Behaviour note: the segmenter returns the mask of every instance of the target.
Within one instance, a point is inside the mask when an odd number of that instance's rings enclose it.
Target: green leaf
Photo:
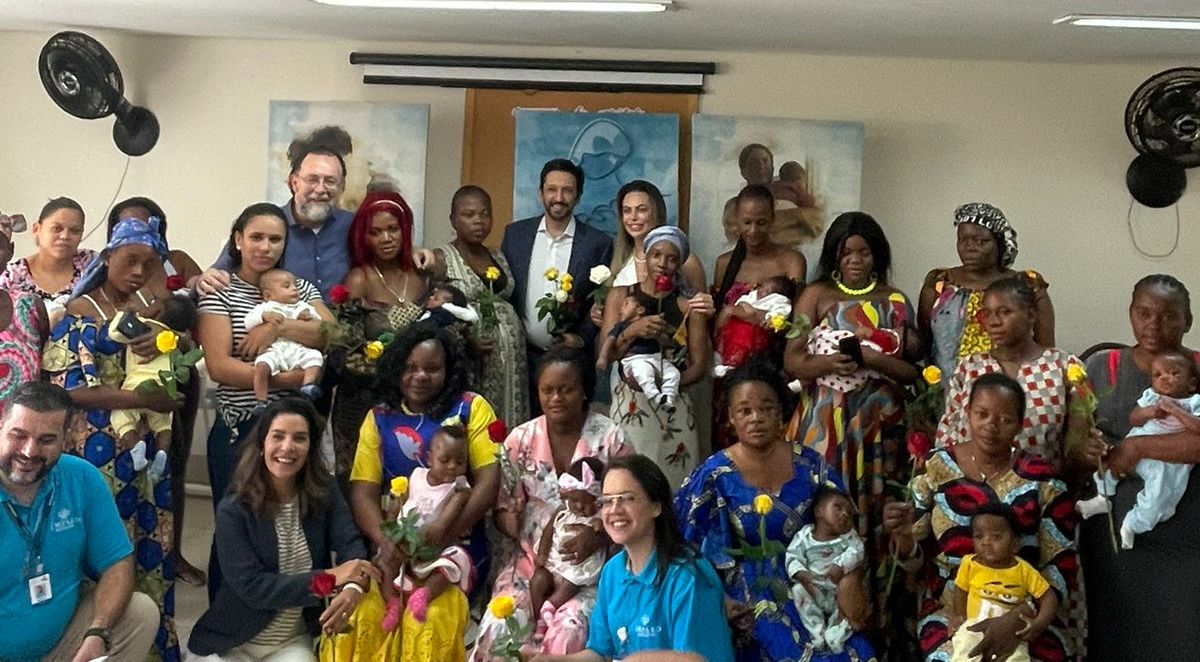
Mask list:
[[[181,359],[181,362],[191,367],[193,366],[204,357],[204,351],[201,347],[196,347],[184,354]]]

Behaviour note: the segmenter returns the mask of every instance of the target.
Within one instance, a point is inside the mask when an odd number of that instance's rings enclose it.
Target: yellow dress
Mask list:
[[[322,634],[320,640],[319,658],[321,662],[345,662],[356,661],[369,662],[400,659],[401,629],[390,632],[384,632],[381,625],[386,609],[385,602],[377,586],[372,584],[370,591],[366,594],[350,618],[348,631],[334,636]],[[429,656],[427,660],[435,659]]]

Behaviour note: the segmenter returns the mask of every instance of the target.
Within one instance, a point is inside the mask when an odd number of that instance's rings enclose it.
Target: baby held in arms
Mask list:
[[[1028,603],[1031,598],[1038,605],[1033,619],[1024,618],[1025,626],[1015,634],[1021,641],[1014,652],[1006,658],[1007,662],[1030,662],[1027,643],[1033,640],[1051,623],[1059,600],[1046,579],[1030,564],[1016,555],[1019,545],[1015,515],[1008,505],[992,504],[981,507],[971,518],[971,529],[975,553],[963,556],[950,592],[950,629],[953,633],[953,650],[951,662],[978,662],[981,656],[971,654],[983,639],[982,633],[971,629],[972,625],[1017,609],[1031,613]]]
[[[471,488],[466,476],[468,465],[468,446],[466,430],[454,416],[431,439],[426,451],[428,467],[414,469],[403,490],[392,489],[393,500],[384,522],[395,522],[402,531],[411,525],[421,530],[436,522],[450,529],[454,527],[469,499]],[[397,541],[406,560],[398,575],[384,577],[382,592],[387,604],[387,611],[383,621],[384,630],[392,631],[399,622],[402,609],[401,595],[408,593],[407,608],[418,622],[425,622],[430,603],[453,584],[469,594],[473,567],[470,555],[462,545],[450,545],[443,549],[430,546],[428,541],[419,539],[415,547]]]
[[[783,275],[766,278],[757,288],[743,295],[735,301],[733,314],[720,323],[715,340],[714,375],[719,378],[746,362],[751,356],[768,350],[772,344],[772,332],[761,323],[752,323],[738,316],[753,317],[760,322],[778,316],[788,319],[792,317],[792,306],[797,290],[795,282]]]
[[[863,563],[865,556],[864,546],[853,526],[853,507],[848,497],[833,486],[827,485],[820,488],[813,497],[814,523],[804,526],[792,539],[786,554],[786,570],[795,583],[792,589],[792,596],[804,626],[810,633],[814,650],[841,653],[853,632],[852,626],[842,614],[837,603],[837,586],[843,577]]]
[[[1145,391],[1130,414],[1131,428],[1127,437],[1169,434],[1186,430],[1193,433],[1200,433],[1200,396],[1197,391],[1199,379],[1195,363],[1188,357],[1178,352],[1164,352],[1156,356],[1151,365],[1151,387]],[[1125,516],[1120,527],[1121,546],[1126,549],[1132,548],[1136,534],[1147,532],[1173,515],[1187,487],[1192,465],[1169,463],[1153,459],[1142,459],[1135,465],[1135,472],[1144,482],[1134,505]],[[1110,497],[1115,494],[1118,479],[1107,470],[1094,476],[1098,496],[1078,502],[1077,508],[1085,518],[1111,511]]]
[[[665,359],[658,340],[642,338],[631,344],[625,356],[618,361],[622,373],[633,379],[649,401],[662,407],[666,410],[673,410],[679,391],[681,372],[675,364]],[[616,350],[617,339],[632,323],[647,314],[645,308],[631,292],[622,302],[620,312],[620,322],[616,324],[602,345],[597,364],[601,369],[613,360]]]
[[[293,369],[302,369],[304,373],[304,383],[299,392],[311,399],[318,399],[322,393],[319,384],[323,373],[324,355],[320,350],[280,337],[273,342],[266,350],[254,359],[253,390],[260,409],[266,406],[268,399],[270,377]],[[319,313],[309,303],[300,301],[295,276],[283,269],[272,269],[262,275],[259,284],[263,301],[246,314],[244,325],[247,331],[264,324],[281,324],[286,320],[309,321],[319,319]]]
[[[573,463],[558,481],[563,504],[555,514],[551,523],[544,531],[538,547],[537,567],[530,581],[531,605],[540,606],[534,641],[539,641],[545,636],[548,626],[558,609],[573,598],[582,588],[596,585],[605,560],[605,553],[602,547],[586,558],[572,562],[562,551],[563,544],[577,534],[576,527],[583,526],[599,531],[602,526],[598,513],[598,499],[600,495],[603,464],[595,458],[583,458]]]

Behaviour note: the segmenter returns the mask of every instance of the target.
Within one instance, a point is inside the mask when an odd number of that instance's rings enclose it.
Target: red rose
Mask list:
[[[330,291],[330,300],[332,304],[339,305],[346,303],[349,299],[349,290],[343,285],[339,284],[334,286]]]
[[[910,456],[914,461],[923,464],[932,447],[932,441],[926,432],[915,430],[909,433],[907,441],[907,449]]]
[[[503,443],[507,435],[507,429],[503,420],[497,419],[488,426],[487,431],[488,429],[489,438],[495,443]]]
[[[332,594],[336,586],[336,579],[333,574],[326,572],[315,574],[310,580],[309,589],[310,593],[320,598],[326,598]]]
[[[672,291],[674,288],[673,280],[667,275],[659,275],[655,281],[655,290],[660,293],[666,293]]]
[[[184,279],[181,275],[176,274],[169,276],[166,280],[166,286],[169,291],[176,291],[182,289],[187,285]]]

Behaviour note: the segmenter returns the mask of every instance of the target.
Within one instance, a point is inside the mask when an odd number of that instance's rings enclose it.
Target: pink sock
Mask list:
[[[380,625],[385,632],[392,632],[400,622],[402,606],[401,600],[397,597],[392,597],[387,603],[385,615]]]
[[[429,592],[425,587],[421,587],[412,593],[409,599],[408,607],[415,619],[419,622],[424,623],[427,616],[427,611],[431,601],[431,597]]]

